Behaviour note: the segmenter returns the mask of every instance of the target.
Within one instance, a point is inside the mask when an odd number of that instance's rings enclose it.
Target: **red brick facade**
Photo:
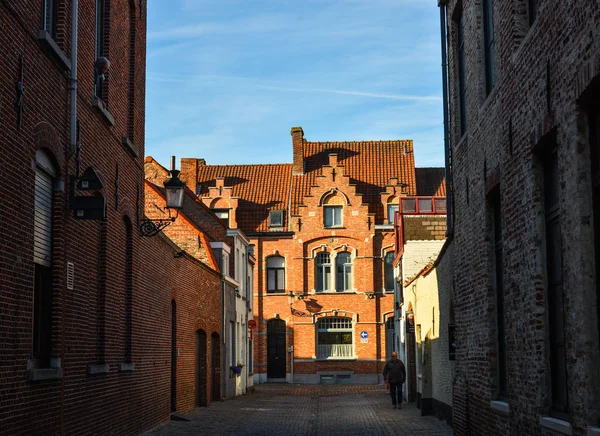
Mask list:
[[[81,153],[72,154],[70,133],[71,1],[56,0],[55,25],[43,32],[42,1],[0,1],[0,168],[9,182],[0,187],[2,229],[0,233],[0,350],[0,434],[136,434],[169,419],[169,390],[171,311],[172,290],[163,282],[168,273],[159,276],[150,265],[173,263],[186,278],[194,276],[191,260],[173,258],[173,251],[162,239],[141,239],[136,228],[143,215],[143,182],[146,19],[145,2],[122,0],[105,1],[103,49],[111,64],[102,94],[106,104],[102,110],[94,95],[94,82],[96,2],[79,2],[79,15],[77,117],[80,124]],[[72,180],[80,166],[79,175],[90,166],[104,184],[91,192],[78,189],[73,193],[78,196],[93,195],[106,201],[104,220],[76,220],[69,202]],[[23,63],[24,104],[19,112],[14,90],[21,79],[21,58]],[[49,208],[35,197],[51,198]],[[41,260],[39,248],[50,247]],[[190,289],[190,285],[182,282],[181,289]],[[39,227],[49,221],[52,227]]]
[[[388,205],[397,204],[401,196],[418,194],[411,141],[345,142],[317,143],[305,141],[301,128],[292,128],[295,164],[255,165],[208,165],[201,159],[182,159],[182,177],[191,189],[196,179],[199,198],[210,208],[229,211],[229,226],[242,228],[255,246],[254,253],[257,260],[254,288],[254,317],[259,325],[254,332],[254,373],[256,382],[285,378],[290,382],[309,383],[377,383],[386,357],[386,319],[393,315],[394,299],[393,289],[385,291],[383,257],[394,250],[394,227],[388,224]],[[329,259],[325,266],[317,266],[317,260],[323,257]],[[444,192],[440,180],[433,190]],[[423,176],[432,187],[431,177]],[[344,340],[332,339],[338,333]]]

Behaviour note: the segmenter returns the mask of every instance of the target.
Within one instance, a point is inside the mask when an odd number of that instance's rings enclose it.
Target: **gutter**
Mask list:
[[[438,0],[438,6],[440,9],[440,28],[441,40],[442,70],[443,100],[443,114],[444,136],[445,172],[446,190],[446,207],[447,225],[446,236],[451,236],[453,233],[453,223],[452,219],[453,211],[452,199],[451,170],[450,134],[449,129],[449,111],[450,111],[448,99],[448,73],[447,50],[447,0]]]
[[[67,156],[70,157],[76,152],[77,146],[77,58],[78,50],[77,46],[78,38],[78,0],[72,0],[72,27],[71,50],[71,60],[70,99],[70,142]]]

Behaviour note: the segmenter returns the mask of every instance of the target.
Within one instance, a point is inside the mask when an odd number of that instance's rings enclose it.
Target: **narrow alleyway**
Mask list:
[[[173,421],[144,434],[148,436],[169,435],[314,435],[417,435],[440,436],[452,435],[452,429],[445,423],[432,416],[421,416],[414,403],[404,404],[401,410],[393,409],[388,393],[383,386],[259,385],[255,392],[235,399],[215,404],[209,408],[201,408],[184,416],[188,421]]]

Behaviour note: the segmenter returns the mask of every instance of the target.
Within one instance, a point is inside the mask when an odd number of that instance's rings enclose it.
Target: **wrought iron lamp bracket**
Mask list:
[[[149,219],[147,218],[140,224],[139,229],[140,235],[149,237],[157,235],[160,232],[165,228],[174,222],[178,216],[178,211],[176,217],[171,217],[164,219]]]

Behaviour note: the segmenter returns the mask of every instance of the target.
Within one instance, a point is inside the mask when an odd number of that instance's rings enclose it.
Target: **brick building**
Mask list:
[[[143,183],[146,15],[145,2],[123,0],[80,2],[76,15],[69,0],[42,1],[2,0],[0,10],[0,168],[7,181],[0,189],[2,223],[0,262],[0,434],[134,434],[169,419],[170,289],[153,286],[143,271],[145,243],[157,244],[155,249],[170,252],[160,240],[143,241],[136,229],[143,216]],[[96,62],[103,56],[111,61],[107,72],[105,62]],[[78,38],[72,38],[72,28],[78,29]]]
[[[181,412],[189,410],[196,406],[206,406],[215,401],[243,394],[253,385],[253,378],[248,374],[252,361],[248,357],[250,347],[247,323],[252,317],[251,295],[254,258],[251,251],[248,239],[240,229],[229,229],[227,223],[195,196],[192,191],[186,189],[182,210],[173,223],[162,231],[179,249],[181,254],[189,255],[204,265],[205,269],[218,277],[216,282],[208,276],[194,282],[195,290],[192,296],[179,292],[183,305],[173,296],[173,301],[179,308],[176,313],[177,341],[173,343],[177,373],[186,375],[173,381],[179,389],[189,393],[188,401],[181,402],[178,395],[176,411]],[[168,171],[151,157],[146,157],[145,164],[146,189],[145,202],[146,215],[155,219],[168,219],[169,213],[165,208],[162,186],[169,175]],[[182,318],[179,310],[189,313],[190,319]],[[197,334],[197,342],[191,340]]]
[[[446,282],[453,281],[457,344],[453,410],[455,434],[600,434],[600,393],[599,298],[600,232],[599,157],[600,7],[597,1],[562,2],[545,0],[492,1],[440,0],[443,56],[449,57],[444,76],[449,104],[444,113],[448,122],[448,162],[451,166],[454,205],[453,238],[454,268],[452,279],[445,277]]]
[[[394,283],[386,289],[385,270],[393,267],[394,249],[393,217],[402,196],[433,195],[433,192],[420,192],[416,180],[412,141],[334,142],[311,142],[306,140],[301,127],[291,129],[294,160],[292,164],[252,165],[207,165],[203,159],[181,159],[181,177],[191,189],[195,185],[198,198],[229,223],[230,228],[243,230],[254,247],[256,266],[254,281],[254,316],[258,328],[252,332],[254,353],[253,369],[255,382],[260,383],[270,380],[285,380],[298,383],[375,383],[379,381],[386,353],[392,349],[393,336],[386,341],[386,324],[394,315]]]

